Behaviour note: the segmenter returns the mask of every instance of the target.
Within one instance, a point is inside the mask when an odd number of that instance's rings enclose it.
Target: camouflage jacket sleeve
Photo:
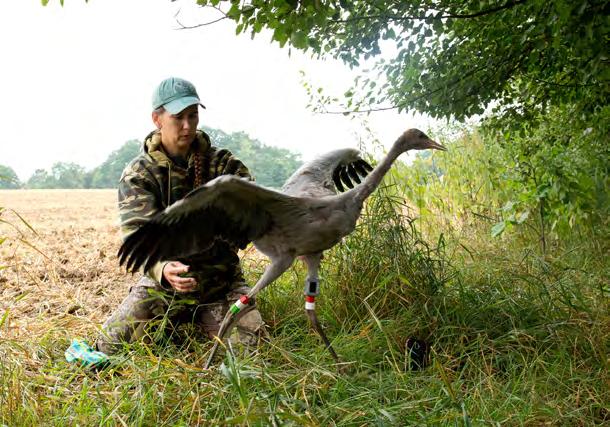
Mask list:
[[[124,239],[131,233],[150,220],[150,218],[162,210],[159,201],[161,196],[158,188],[153,178],[149,176],[149,172],[142,167],[133,166],[130,170],[126,170],[120,180],[118,190],[118,203],[122,237]],[[155,264],[147,274],[152,279],[162,284],[162,272],[164,267],[168,261],[162,261]]]

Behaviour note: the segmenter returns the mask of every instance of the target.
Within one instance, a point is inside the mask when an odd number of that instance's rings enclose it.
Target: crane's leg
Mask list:
[[[318,272],[320,263],[322,258],[322,253],[304,256],[304,260],[308,268],[308,274],[305,283],[305,287],[304,291],[306,299],[305,308],[308,316],[313,326],[322,339],[326,347],[336,362],[339,363],[340,361],[338,356],[332,347],[318,320],[315,309],[315,298],[320,292]]]
[[[259,292],[275,280],[285,271],[290,267],[295,257],[288,255],[283,256],[271,259],[271,263],[267,268],[259,280],[247,295],[244,295],[230,307],[221,323],[216,340],[206,363],[203,369],[208,369],[217,350],[220,342],[229,332],[239,317],[248,311],[248,304],[255,296]]]

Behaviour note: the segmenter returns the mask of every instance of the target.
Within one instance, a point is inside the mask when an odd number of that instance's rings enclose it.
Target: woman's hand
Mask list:
[[[197,289],[197,283],[195,279],[191,277],[181,277],[180,274],[187,273],[190,267],[178,261],[170,261],[164,266],[162,276],[170,284],[172,288],[181,293],[186,293],[194,291]]]

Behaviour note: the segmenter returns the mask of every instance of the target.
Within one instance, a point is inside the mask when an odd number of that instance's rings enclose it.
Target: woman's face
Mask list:
[[[191,144],[194,139],[199,121],[198,110],[198,105],[196,104],[186,108],[177,114],[172,114],[167,111],[160,113],[153,112],[153,121],[160,131],[162,144],[171,155],[183,155],[187,154]]]

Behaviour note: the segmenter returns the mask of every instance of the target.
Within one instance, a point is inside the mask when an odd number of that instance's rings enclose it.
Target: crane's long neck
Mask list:
[[[373,193],[379,185],[385,175],[389,170],[394,162],[404,151],[400,149],[399,144],[394,144],[386,156],[371,172],[362,183],[346,193],[345,194],[351,193],[350,196],[354,198],[359,203],[361,203]]]

